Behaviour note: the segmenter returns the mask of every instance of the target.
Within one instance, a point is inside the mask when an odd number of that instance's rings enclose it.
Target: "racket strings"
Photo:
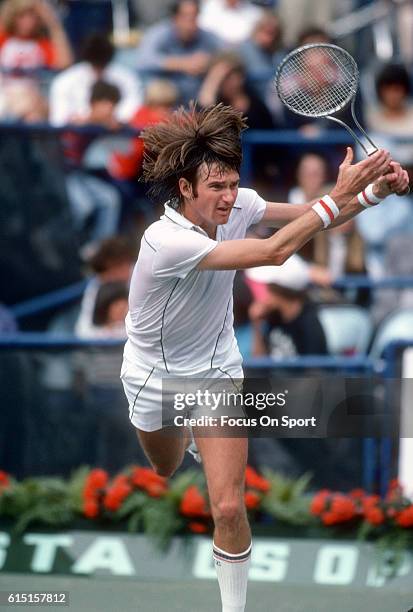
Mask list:
[[[325,116],[339,111],[349,102],[356,92],[358,83],[358,70],[353,59],[346,53],[339,53],[340,50],[320,47],[316,49],[310,47],[303,49],[288,58],[281,67],[277,77],[277,89],[281,99],[291,110],[300,114],[315,117]],[[316,56],[318,61],[314,64]],[[313,55],[316,50],[317,56]]]

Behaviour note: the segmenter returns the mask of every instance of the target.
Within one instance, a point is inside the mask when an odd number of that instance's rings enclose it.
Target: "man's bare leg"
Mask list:
[[[191,440],[190,432],[185,427],[184,431],[174,428],[174,433],[166,434],[164,430],[159,430],[151,432],[147,432],[136,428],[137,437],[146,456],[155,472],[161,476],[170,477],[179,467],[182,463],[185,451]]]
[[[202,458],[208,487],[211,509],[215,527],[214,533],[213,552],[221,594],[223,612],[243,612],[245,608],[248,574],[251,551],[251,533],[247,517],[244,499],[245,479],[245,469],[247,460],[248,440],[244,438],[228,438],[205,437],[200,436],[201,428],[194,428],[195,439]]]

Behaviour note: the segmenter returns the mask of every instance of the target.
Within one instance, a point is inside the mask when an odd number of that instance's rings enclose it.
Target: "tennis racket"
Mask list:
[[[278,68],[275,78],[275,87],[278,95],[283,104],[290,110],[299,115],[312,118],[326,118],[339,124],[346,129],[359,144],[368,157],[379,149],[362,127],[355,114],[355,100],[358,89],[359,79],[359,71],[356,63],[352,56],[345,50],[335,45],[323,43],[305,45],[295,49],[286,56]],[[353,120],[363,139],[358,136],[354,129],[335,115],[350,105]],[[411,190],[409,189],[397,195],[406,195]]]

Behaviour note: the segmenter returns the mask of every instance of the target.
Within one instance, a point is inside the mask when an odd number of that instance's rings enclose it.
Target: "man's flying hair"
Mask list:
[[[150,184],[149,194],[155,199],[162,202],[170,201],[172,206],[177,207],[181,197],[178,182],[181,177],[186,178],[192,185],[195,195],[197,170],[204,163],[210,172],[212,165],[216,165],[221,173],[230,169],[239,172],[242,159],[241,132],[248,127],[242,113],[229,106],[219,104],[200,110],[192,104],[189,109],[179,108],[167,120],[145,129],[142,135],[144,147],[143,180]]]

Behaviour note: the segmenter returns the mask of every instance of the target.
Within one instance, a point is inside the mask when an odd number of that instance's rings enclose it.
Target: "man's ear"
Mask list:
[[[189,199],[193,199],[194,197],[192,186],[190,182],[186,179],[182,177],[179,180],[179,186],[180,192],[184,198]]]

